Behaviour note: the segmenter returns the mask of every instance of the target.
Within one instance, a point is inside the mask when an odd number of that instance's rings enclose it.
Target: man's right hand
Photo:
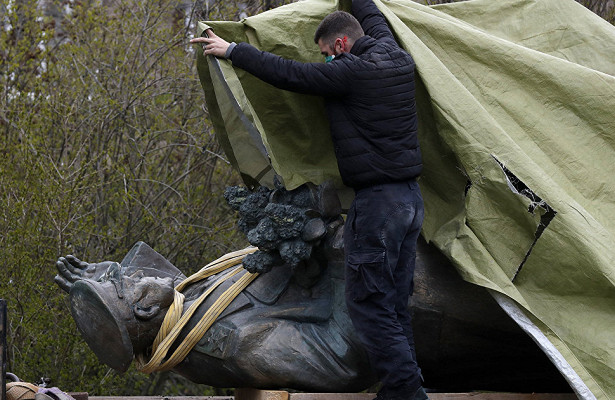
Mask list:
[[[204,55],[213,55],[217,57],[225,57],[227,51],[230,45],[230,43],[219,37],[210,29],[208,29],[204,32],[209,36],[207,37],[198,37],[190,40],[190,43],[205,43],[204,50]]]

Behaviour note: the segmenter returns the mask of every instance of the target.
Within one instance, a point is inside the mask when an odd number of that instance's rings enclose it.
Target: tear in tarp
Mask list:
[[[494,156],[494,158],[506,176],[506,179],[509,187],[513,193],[521,195],[529,199],[531,201],[527,211],[533,215],[537,212],[540,212],[540,218],[534,236],[534,240],[526,253],[524,258],[511,279],[513,282],[523,268],[523,266],[529,257],[533,248],[546,228],[557,213],[552,207],[543,200],[498,160]]]
[[[412,54],[417,64],[417,104],[424,169],[420,182],[427,209],[423,235],[451,259],[465,279],[506,296],[544,336],[541,346],[547,353],[554,349],[569,368],[556,364],[565,376],[572,369],[577,378],[567,376],[571,382],[583,382],[575,389],[582,398],[615,398],[615,239],[615,175],[611,173],[615,149],[615,28],[572,0],[476,0],[429,7],[408,1],[376,1],[402,46]],[[322,99],[279,90],[220,60],[224,78],[246,118],[236,117],[216,86],[222,82],[201,56],[198,65],[212,121],[230,158],[249,182],[268,185],[272,181],[265,171],[269,162],[290,190],[308,181],[318,184],[328,179],[340,184]],[[323,16],[341,7],[337,1],[305,0],[236,22],[209,23],[224,39],[249,42],[260,49],[304,62],[322,62],[319,51],[312,41],[313,33]],[[528,213],[533,200],[511,190],[501,164],[556,212],[536,241],[536,233],[544,212]],[[264,152],[244,123],[249,120],[260,133]]]

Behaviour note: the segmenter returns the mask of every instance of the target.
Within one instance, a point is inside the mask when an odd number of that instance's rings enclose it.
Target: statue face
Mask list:
[[[110,283],[114,286],[117,297],[131,308],[136,318],[146,321],[151,319],[158,315],[161,309],[168,307],[173,302],[174,296],[173,282],[171,278],[164,278],[148,276],[144,276],[142,272],[138,270],[130,276],[124,274],[121,265],[117,263],[112,263],[99,281],[106,289],[110,291],[108,283]]]
[[[136,279],[132,277],[124,277],[125,292],[125,299],[131,307],[134,314],[137,319],[143,321],[147,321],[153,319],[172,304],[174,297],[174,290],[171,278],[145,277]]]
[[[99,281],[85,279],[77,281],[70,290],[71,313],[84,339],[102,362],[121,372],[127,371],[135,352],[141,352],[151,344],[162,322],[167,308],[173,303],[174,291],[171,278],[144,277],[138,272],[130,276],[123,275],[120,265],[114,262]]]

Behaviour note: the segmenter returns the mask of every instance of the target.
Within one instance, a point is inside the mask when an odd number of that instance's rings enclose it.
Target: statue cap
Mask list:
[[[125,372],[128,368],[133,359],[133,348],[127,326],[135,321],[132,310],[117,291],[114,282],[109,281],[103,282],[97,282],[90,280],[78,280],[70,290],[70,300],[71,312],[81,334],[90,348],[102,362],[119,372]]]

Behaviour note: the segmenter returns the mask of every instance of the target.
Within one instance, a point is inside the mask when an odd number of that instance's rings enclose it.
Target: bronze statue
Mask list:
[[[286,388],[322,392],[356,392],[367,388],[375,382],[366,356],[354,332],[344,305],[343,250],[341,208],[331,186],[304,187],[290,193],[281,187],[251,191],[235,187],[226,192],[227,202],[240,213],[240,228],[247,234],[249,241],[261,249],[243,258],[243,267],[260,275],[230,303],[184,359],[171,369],[196,382],[222,387]],[[538,348],[501,310],[484,289],[465,283],[446,259],[434,248],[420,240],[412,306],[419,359],[429,379],[425,386],[445,390],[569,391],[567,384]],[[70,294],[71,311],[82,336],[101,361],[119,371],[125,371],[135,357],[149,359],[153,342],[176,295],[174,288],[187,278],[167,260],[144,243],[138,242],[121,263],[109,262],[90,264],[71,256],[61,257],[57,263],[56,283]],[[203,293],[219,283],[180,333],[177,343],[182,340],[211,306],[242,274],[231,276],[229,271],[223,271],[204,279],[190,284],[182,290],[184,312]]]

